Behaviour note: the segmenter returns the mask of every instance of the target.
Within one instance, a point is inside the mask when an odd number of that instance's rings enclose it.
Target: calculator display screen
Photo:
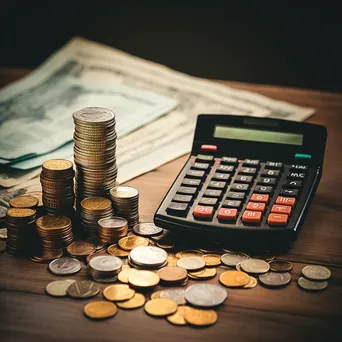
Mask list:
[[[243,128],[228,126],[224,126],[216,125],[214,131],[214,137],[217,138],[229,139],[238,140],[245,140],[250,141],[272,143],[294,145],[302,145],[303,141],[303,134],[291,133],[280,132],[267,130],[259,130],[255,129]]]

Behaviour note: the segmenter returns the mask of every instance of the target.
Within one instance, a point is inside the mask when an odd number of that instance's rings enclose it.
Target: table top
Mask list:
[[[48,273],[46,264],[36,264],[27,259],[15,257],[4,253],[0,253],[0,308],[1,312],[0,329],[2,341],[35,341],[90,340],[113,341],[137,341],[141,339],[149,341],[173,341],[179,337],[190,341],[237,341],[270,340],[274,341],[305,340],[335,341],[342,340],[342,330],[340,326],[342,315],[342,179],[342,155],[340,150],[342,142],[342,94],[337,94],[270,86],[218,81],[243,89],[254,91],[273,98],[288,101],[295,104],[314,107],[317,113],[307,121],[327,126],[328,138],[322,179],[298,237],[285,257],[293,263],[292,280],[290,285],[282,289],[268,289],[259,285],[252,290],[228,289],[228,298],[224,304],[217,309],[219,319],[216,325],[203,329],[197,329],[189,326],[181,327],[173,326],[165,320],[149,317],[142,308],[129,311],[119,310],[118,314],[112,319],[96,322],[88,320],[83,314],[83,306],[91,300],[79,301],[68,298],[52,298],[45,293],[45,287],[49,282],[61,278]],[[142,221],[151,221],[160,202],[185,162],[187,155],[158,168],[127,183],[139,189],[140,193],[140,216]],[[326,290],[318,293],[305,292],[298,288],[297,281],[300,276],[302,268],[308,264],[316,264],[328,266],[333,273]],[[0,86],[23,76],[30,71],[21,69],[14,70],[0,69]],[[86,279],[86,271],[84,267],[78,274],[69,278],[76,279]],[[209,282],[218,283],[217,276]]]

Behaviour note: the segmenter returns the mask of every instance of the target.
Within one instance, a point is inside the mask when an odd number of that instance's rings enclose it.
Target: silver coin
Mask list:
[[[247,254],[239,252],[227,252],[221,256],[221,261],[224,265],[232,267],[234,267],[239,263],[250,258]]]
[[[70,285],[71,284],[75,282],[75,280],[67,279],[65,280],[59,280],[51,282],[46,286],[46,291],[49,295],[57,297],[60,297],[67,296],[67,289]]]
[[[132,262],[141,266],[153,267],[157,267],[165,263],[167,260],[168,255],[166,251],[158,247],[150,246],[138,246],[140,247],[135,247],[130,253],[130,259]]]
[[[290,273],[286,272],[281,272],[283,273],[277,272],[268,272],[264,274],[261,274],[259,277],[260,282],[265,285],[271,287],[276,287],[283,286],[289,284],[291,280],[291,276]]]
[[[96,296],[99,293],[100,289],[99,285],[94,283],[94,282],[88,280],[85,280],[81,281],[77,281],[71,284],[70,285],[67,289],[67,293],[70,297],[77,298],[88,298]]]
[[[302,269],[302,273],[307,279],[314,280],[328,280],[331,276],[331,271],[327,268],[323,266],[315,265],[308,265],[310,266],[306,266]]]
[[[140,223],[136,225],[133,227],[133,231],[138,235],[145,236],[149,236],[156,235],[162,233],[163,229],[154,225],[154,223],[144,222],[146,223]]]
[[[99,272],[113,272],[117,271],[122,268],[122,263],[121,259],[115,256],[106,255],[104,256],[98,256],[91,259],[89,263],[89,267]]]
[[[105,108],[97,107],[89,107],[82,109],[74,113],[73,114],[73,118],[77,120],[86,122],[95,123],[104,123],[115,119],[115,114],[110,110]]]
[[[240,267],[241,267],[243,271],[248,272],[246,273],[260,274],[268,272],[270,267],[268,263],[266,261],[258,259],[248,259],[241,262]]]
[[[201,269],[205,267],[205,260],[201,257],[196,256],[192,257],[186,257],[180,258],[177,262],[177,266],[185,269],[189,271],[197,270]]]
[[[307,279],[303,277],[300,277],[298,280],[298,284],[302,289],[310,291],[319,291],[323,290],[328,287],[328,282],[326,281],[314,281]]]
[[[114,198],[125,199],[132,198],[138,196],[139,194],[138,190],[132,187],[124,186],[117,186],[119,187],[115,187],[110,190],[110,195],[114,197]]]
[[[164,291],[160,292],[160,298],[166,298],[171,299],[177,303],[178,305],[182,305],[186,304],[185,295],[185,291],[183,288],[177,289],[178,288],[174,288],[172,289],[162,290]]]
[[[185,297],[186,301],[195,306],[202,307],[213,307],[222,304],[227,297],[228,294],[226,290],[221,287],[217,285],[211,284],[196,284],[188,287],[185,291]]]
[[[79,260],[72,258],[67,257],[63,257],[63,258],[56,259],[50,262],[49,267],[50,272],[56,275],[69,275],[74,274],[80,271],[81,269],[81,264]]]

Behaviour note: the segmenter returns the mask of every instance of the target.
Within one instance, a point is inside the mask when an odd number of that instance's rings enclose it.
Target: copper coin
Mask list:
[[[84,308],[84,314],[88,317],[92,319],[103,319],[112,317],[117,313],[117,309],[115,304],[111,302],[105,301],[95,301],[88,303]]]
[[[169,316],[167,316],[167,320],[171,323],[175,325],[186,325],[187,323],[185,319],[185,311],[187,307],[188,306],[183,305],[182,306],[178,306],[177,311],[173,314]]]
[[[187,271],[184,268],[169,266],[163,268],[158,271],[158,275],[162,281],[169,282],[178,282],[183,280],[186,279],[187,275]]]
[[[71,256],[85,257],[95,252],[96,248],[94,245],[88,242],[82,241],[77,241],[72,243],[67,247],[67,251]]]
[[[273,260],[269,262],[270,268],[271,271],[276,272],[287,272],[291,270],[293,266],[292,265],[291,263],[287,261],[277,260]]]
[[[71,284],[67,289],[67,293],[70,297],[77,298],[82,298],[82,299],[96,296],[99,292],[100,291],[100,287],[95,283],[91,281],[85,280],[81,281],[77,281]]]
[[[39,202],[35,197],[31,196],[25,195],[23,196],[19,196],[11,199],[9,203],[12,208],[28,208],[35,209],[38,205]]]
[[[268,272],[259,276],[259,281],[264,285],[270,287],[278,287],[283,286],[289,284],[291,280],[291,277],[290,273],[286,272],[281,273],[279,272]]]

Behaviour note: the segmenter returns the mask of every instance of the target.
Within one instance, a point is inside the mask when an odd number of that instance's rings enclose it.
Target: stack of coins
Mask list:
[[[128,223],[126,219],[119,217],[117,217],[113,216],[115,217],[105,218],[98,221],[98,236],[102,243],[107,244],[112,244],[118,241],[118,239],[127,235],[128,229]]]
[[[16,255],[25,254],[25,255],[29,253],[32,246],[32,242],[34,238],[35,234],[35,225],[36,211],[32,209],[20,208],[10,208],[7,212],[6,218],[7,228],[7,249],[8,253]]]
[[[72,231],[72,225],[71,221],[69,217],[64,216],[46,215],[48,216],[43,216],[37,219],[36,224],[38,233],[40,237],[43,248],[50,249],[55,249],[64,248],[68,246],[72,242],[74,237]]]
[[[140,246],[134,248],[130,253],[128,257],[128,261],[129,265],[136,268],[147,269],[158,269],[167,265],[167,258],[168,257],[167,252],[162,249],[158,247],[152,246]]]
[[[132,228],[139,223],[139,194],[138,190],[132,187],[124,186],[119,186],[111,189],[110,192],[110,196],[113,204],[113,208],[116,215],[125,218],[128,222],[129,228]]]
[[[118,257],[112,256],[96,256],[89,261],[88,267],[88,271],[90,275],[95,281],[102,282],[113,282],[117,280],[117,276],[122,269],[122,261]]]
[[[36,210],[39,202],[35,197],[27,195],[23,196],[19,196],[11,199],[9,203],[10,207],[13,208],[23,208],[32,209]]]
[[[42,171],[40,177],[42,188],[42,199],[44,206],[44,210],[47,215],[61,215],[71,217],[75,208],[73,208],[75,199],[74,192],[74,184],[73,180],[74,174],[73,165],[71,161],[60,159],[45,161],[42,166]]]
[[[96,237],[98,228],[98,221],[105,218],[109,218],[113,215],[112,204],[110,200],[106,198],[100,197],[92,197],[82,200],[80,206],[80,223],[84,230],[87,236],[92,237]]]
[[[77,205],[85,198],[90,197],[106,197],[113,186],[115,186],[117,174],[116,155],[116,133],[115,126],[116,122],[114,113],[108,109],[97,107],[88,107],[74,113],[73,117],[75,125],[74,140],[74,158],[76,166],[76,188],[75,186]]]
[[[169,266],[161,268],[158,272],[158,276],[160,277],[161,283],[164,286],[183,286],[187,285],[188,281],[188,274],[186,270],[182,268],[178,267],[170,266]]]

